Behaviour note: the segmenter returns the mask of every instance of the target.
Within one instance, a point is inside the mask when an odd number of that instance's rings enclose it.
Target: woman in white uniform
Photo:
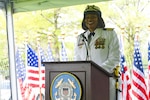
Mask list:
[[[119,41],[116,32],[111,28],[105,28],[105,24],[100,11],[99,7],[98,7],[94,5],[88,5],[85,10],[84,13],[84,17],[82,23],[82,27],[85,32],[81,34],[77,37],[77,42],[75,50],[75,59],[78,60],[91,60],[96,63],[107,71],[111,73],[113,73],[114,69],[120,62],[120,56]],[[112,77],[110,80],[112,84],[110,86],[110,100],[116,100],[115,97],[115,81]]]

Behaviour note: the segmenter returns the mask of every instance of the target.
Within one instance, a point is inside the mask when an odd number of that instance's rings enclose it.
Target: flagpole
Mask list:
[[[52,37],[50,33],[46,35],[48,35],[48,43],[49,47],[51,47],[50,42],[51,44],[51,37]]]
[[[38,35],[37,38],[37,44],[38,56],[38,62],[39,74],[39,83],[40,95],[40,100],[42,100],[41,93],[41,75],[40,77],[41,71],[41,57],[39,48],[40,44],[40,35]]]
[[[48,35],[48,47],[52,47],[50,46],[51,38],[51,34],[50,33],[46,35]],[[48,57],[49,58],[48,61],[50,60],[49,54]]]
[[[51,34],[48,34],[48,45],[50,43],[51,39]]]
[[[28,36],[29,35],[25,34],[25,45],[24,43],[25,49],[25,61],[26,73],[26,77],[28,77],[28,71],[27,58],[27,46],[28,40]],[[28,90],[27,95],[27,100],[29,100],[30,92],[29,94],[29,89],[28,80],[26,80],[27,84],[27,92]]]
[[[124,29],[126,28],[122,27],[121,30],[120,42],[121,48],[121,53],[123,53],[124,49],[123,40],[124,42]]]
[[[50,34],[46,34],[48,35],[48,39],[47,44],[48,42],[47,54],[47,58],[48,56],[47,61],[55,61],[54,57],[53,57],[51,48],[52,44],[51,38],[52,40],[52,34],[48,33]]]
[[[141,27],[137,26],[135,32],[136,32],[135,37],[136,40],[140,39],[139,38],[139,28]]]
[[[149,34],[148,41],[148,84],[147,82],[148,86],[148,97],[150,100],[150,36]],[[150,25],[148,25],[148,32],[150,32]]]
[[[124,37],[124,29],[126,28],[122,27],[121,28],[120,42],[121,54],[121,59],[123,54],[124,56],[123,52],[124,54],[124,47],[123,43]],[[123,88],[124,84],[123,86],[124,83],[122,82],[121,85],[122,85],[121,88],[122,86],[121,91],[122,91],[121,95],[121,99],[124,100],[124,92]],[[121,81],[124,81],[123,78],[123,74],[121,74]],[[124,72],[124,70],[124,66],[120,66],[123,67],[122,69],[123,69]],[[122,63],[122,60],[121,61]],[[120,65],[121,65],[121,64],[120,63]],[[121,70],[121,71],[122,71],[122,70]]]

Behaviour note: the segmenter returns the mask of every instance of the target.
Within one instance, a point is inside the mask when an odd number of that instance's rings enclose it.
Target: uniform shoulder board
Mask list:
[[[102,30],[106,30],[111,31],[115,29],[113,28],[105,28]]]

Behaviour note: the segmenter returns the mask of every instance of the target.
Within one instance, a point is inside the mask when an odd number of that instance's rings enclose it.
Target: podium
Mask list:
[[[42,63],[45,64],[45,100],[57,100],[56,98],[60,98],[58,100],[62,97],[60,95],[61,94],[66,95],[66,96],[71,94],[76,94],[76,96],[80,95],[80,100],[109,100],[109,78],[112,77],[111,73],[109,73],[101,67],[95,63],[91,61],[69,61],[67,62],[46,62]],[[81,86],[81,89],[77,93],[73,93],[71,93],[76,91],[71,89],[73,88],[66,88],[67,86],[69,87],[69,85],[65,85],[61,87],[64,87],[60,89],[59,90],[56,85],[58,85],[60,86],[62,82],[60,81],[65,79],[67,77],[61,78],[61,80],[59,81],[57,81],[58,76],[63,77],[61,73],[70,73],[66,75],[73,75],[78,82],[77,83],[79,82],[79,86]],[[69,81],[70,86],[78,87],[72,82],[75,82],[73,81],[71,82]],[[79,100],[77,99],[72,99],[74,98],[72,95],[71,99],[61,99],[64,100]],[[54,99],[53,95],[57,95]],[[52,88],[57,89],[53,91]],[[68,78],[68,80],[73,80]],[[77,94],[79,93],[80,91],[80,94]],[[56,83],[55,85],[53,84]],[[59,91],[61,92],[57,92],[58,91]],[[55,92],[57,93],[52,93]],[[59,82],[60,84],[58,84]],[[76,89],[78,88],[74,88]],[[67,89],[67,93],[66,91]],[[55,82],[56,81],[58,82]],[[58,94],[59,93],[59,96]]]

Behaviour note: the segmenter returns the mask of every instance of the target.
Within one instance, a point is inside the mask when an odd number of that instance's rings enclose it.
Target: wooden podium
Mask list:
[[[71,73],[77,77],[77,78],[80,82],[82,89],[82,94],[81,100],[109,100],[109,79],[111,76],[111,74],[106,71],[95,63],[91,61],[70,61],[68,62],[44,62],[45,66],[45,86],[45,100],[52,100],[51,98],[50,91],[51,85],[56,76],[60,74],[60,73],[67,72]],[[65,99],[68,100],[70,99]]]

